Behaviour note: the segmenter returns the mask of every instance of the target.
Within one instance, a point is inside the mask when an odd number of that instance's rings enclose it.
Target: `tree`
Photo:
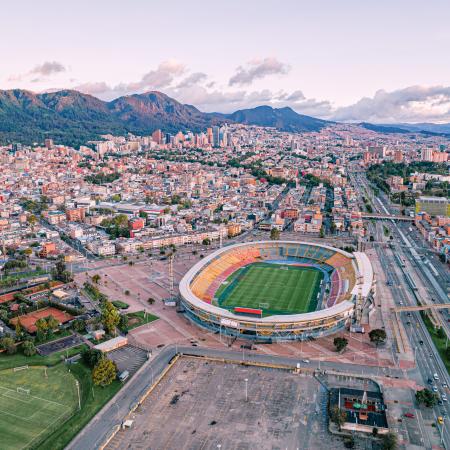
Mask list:
[[[45,318],[39,318],[35,323],[36,328],[38,332],[40,332],[44,334],[48,331],[48,324]]]
[[[323,225],[322,225],[320,229],[319,237],[322,238],[326,237],[325,236],[325,229]]]
[[[30,214],[27,218],[27,221],[31,226],[33,228],[37,221],[37,219],[35,215],[34,214]]]
[[[102,277],[98,274],[96,274],[92,276],[92,281],[96,284],[98,284],[101,278]]]
[[[446,337],[445,331],[444,331],[442,327],[438,329],[437,333],[437,337],[441,339],[445,339]]]
[[[350,449],[354,448],[355,444],[355,441],[353,436],[349,436],[344,439],[344,444],[345,448],[349,448]]]
[[[17,337],[19,338],[21,337],[23,333],[23,329],[19,318],[18,320],[15,327],[15,332]]]
[[[59,321],[53,316],[51,315],[46,318],[48,329],[50,331],[56,330],[59,326]]]
[[[127,315],[125,314],[121,315],[120,314],[119,326],[120,330],[124,332],[127,331],[128,327],[129,320]]]
[[[153,305],[155,303],[155,299],[151,297],[147,300],[149,304],[149,305]]]
[[[211,240],[209,238],[205,238],[204,240],[203,238],[202,245],[203,245],[207,246],[211,244]]]
[[[394,450],[398,448],[398,439],[396,434],[392,432],[383,435],[381,441],[381,448],[384,450]]]
[[[72,322],[72,327],[74,331],[81,332],[85,331],[86,327],[86,326],[85,322],[81,319],[77,319]]]
[[[344,337],[335,337],[333,343],[337,352],[341,352],[342,351],[346,348],[348,344],[348,340]]]
[[[66,270],[66,265],[63,260],[62,258],[59,258],[56,264],[54,269],[52,271],[52,275],[54,279],[60,281],[64,283],[67,283],[73,280],[73,278],[70,272]]]
[[[347,416],[345,411],[343,411],[336,405],[331,409],[330,413],[330,417],[333,423],[334,422],[338,427],[340,431],[342,426],[346,422],[346,418]]]
[[[274,228],[272,228],[270,232],[270,239],[273,240],[278,240],[280,237],[280,231],[278,229]]]
[[[22,345],[22,350],[25,356],[32,356],[32,355],[36,354],[36,348],[33,342],[28,340],[26,341],[24,341]]]
[[[377,427],[374,427],[372,430],[372,435],[373,437],[377,437],[378,435],[378,431],[379,431]]]
[[[437,394],[426,388],[421,390],[416,391],[415,397],[417,402],[420,404],[424,404],[427,407],[432,407],[437,403],[438,399],[438,398]]]
[[[89,349],[87,349],[83,350],[81,355],[83,360],[86,365],[92,368],[96,366],[104,356],[103,357],[103,353],[100,350],[87,348]]]
[[[7,354],[10,355],[15,354],[17,350],[17,347],[14,340],[10,337],[5,337],[1,339],[0,340],[0,348],[6,351]]]
[[[103,387],[108,385],[112,383],[115,379],[117,374],[117,368],[115,363],[107,358],[102,358],[97,364],[94,368],[92,372],[92,378],[95,385],[98,385]]]
[[[375,329],[370,331],[369,336],[371,342],[375,343],[376,346],[385,342],[386,338],[386,332],[382,329]]]
[[[101,321],[105,329],[108,334],[113,334],[120,320],[120,316],[118,311],[111,302],[105,300],[102,310]]]

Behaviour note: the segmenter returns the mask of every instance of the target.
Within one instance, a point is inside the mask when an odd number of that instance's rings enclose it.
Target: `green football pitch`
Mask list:
[[[226,308],[231,310],[235,307],[245,307],[263,309],[263,316],[277,314],[298,314],[313,311],[317,308],[317,298],[323,276],[321,271],[314,268],[285,265],[261,263],[256,263],[241,269],[232,274],[219,288],[215,296],[220,307]]]
[[[77,396],[74,376],[68,372],[67,366],[60,365],[53,368],[31,367],[20,370],[8,369],[0,371],[0,449],[5,450],[27,449],[36,446],[67,419],[77,407]]]

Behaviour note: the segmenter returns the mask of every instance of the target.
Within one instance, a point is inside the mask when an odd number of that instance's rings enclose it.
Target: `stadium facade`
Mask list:
[[[314,243],[290,241],[262,241],[230,245],[217,250],[197,263],[185,275],[179,284],[181,303],[187,317],[198,325],[221,334],[265,341],[304,340],[332,334],[352,325],[359,325],[363,309],[373,304],[374,289],[375,285],[372,266],[366,254],[361,252],[350,253],[328,246]],[[290,264],[318,269],[324,273],[322,293],[314,311],[298,314],[279,314],[264,316],[244,315],[236,313],[237,307],[234,311],[219,306],[215,296],[219,288],[233,273],[242,268],[260,262],[278,264]]]

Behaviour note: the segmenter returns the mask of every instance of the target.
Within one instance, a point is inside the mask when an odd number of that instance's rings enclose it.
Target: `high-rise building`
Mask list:
[[[161,130],[159,129],[157,130],[155,130],[152,134],[152,140],[158,144],[159,145],[161,145],[163,140],[163,134]]]
[[[214,144],[213,139],[213,132],[212,128],[207,128],[207,135],[208,143],[212,145]]]
[[[394,155],[394,162],[397,163],[401,163],[403,160],[403,154],[401,150],[395,150]]]
[[[218,147],[220,144],[220,129],[218,126],[214,126],[212,129],[213,137],[213,146]]]
[[[426,148],[422,150],[422,160],[425,161],[433,161],[433,154],[434,152],[432,148]]]

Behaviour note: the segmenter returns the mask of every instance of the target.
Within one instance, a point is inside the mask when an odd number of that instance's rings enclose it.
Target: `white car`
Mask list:
[[[302,362],[306,364],[309,364],[311,362],[307,359],[303,359]]]
[[[441,399],[445,402],[447,402],[448,401],[447,396],[444,392],[441,396]]]

